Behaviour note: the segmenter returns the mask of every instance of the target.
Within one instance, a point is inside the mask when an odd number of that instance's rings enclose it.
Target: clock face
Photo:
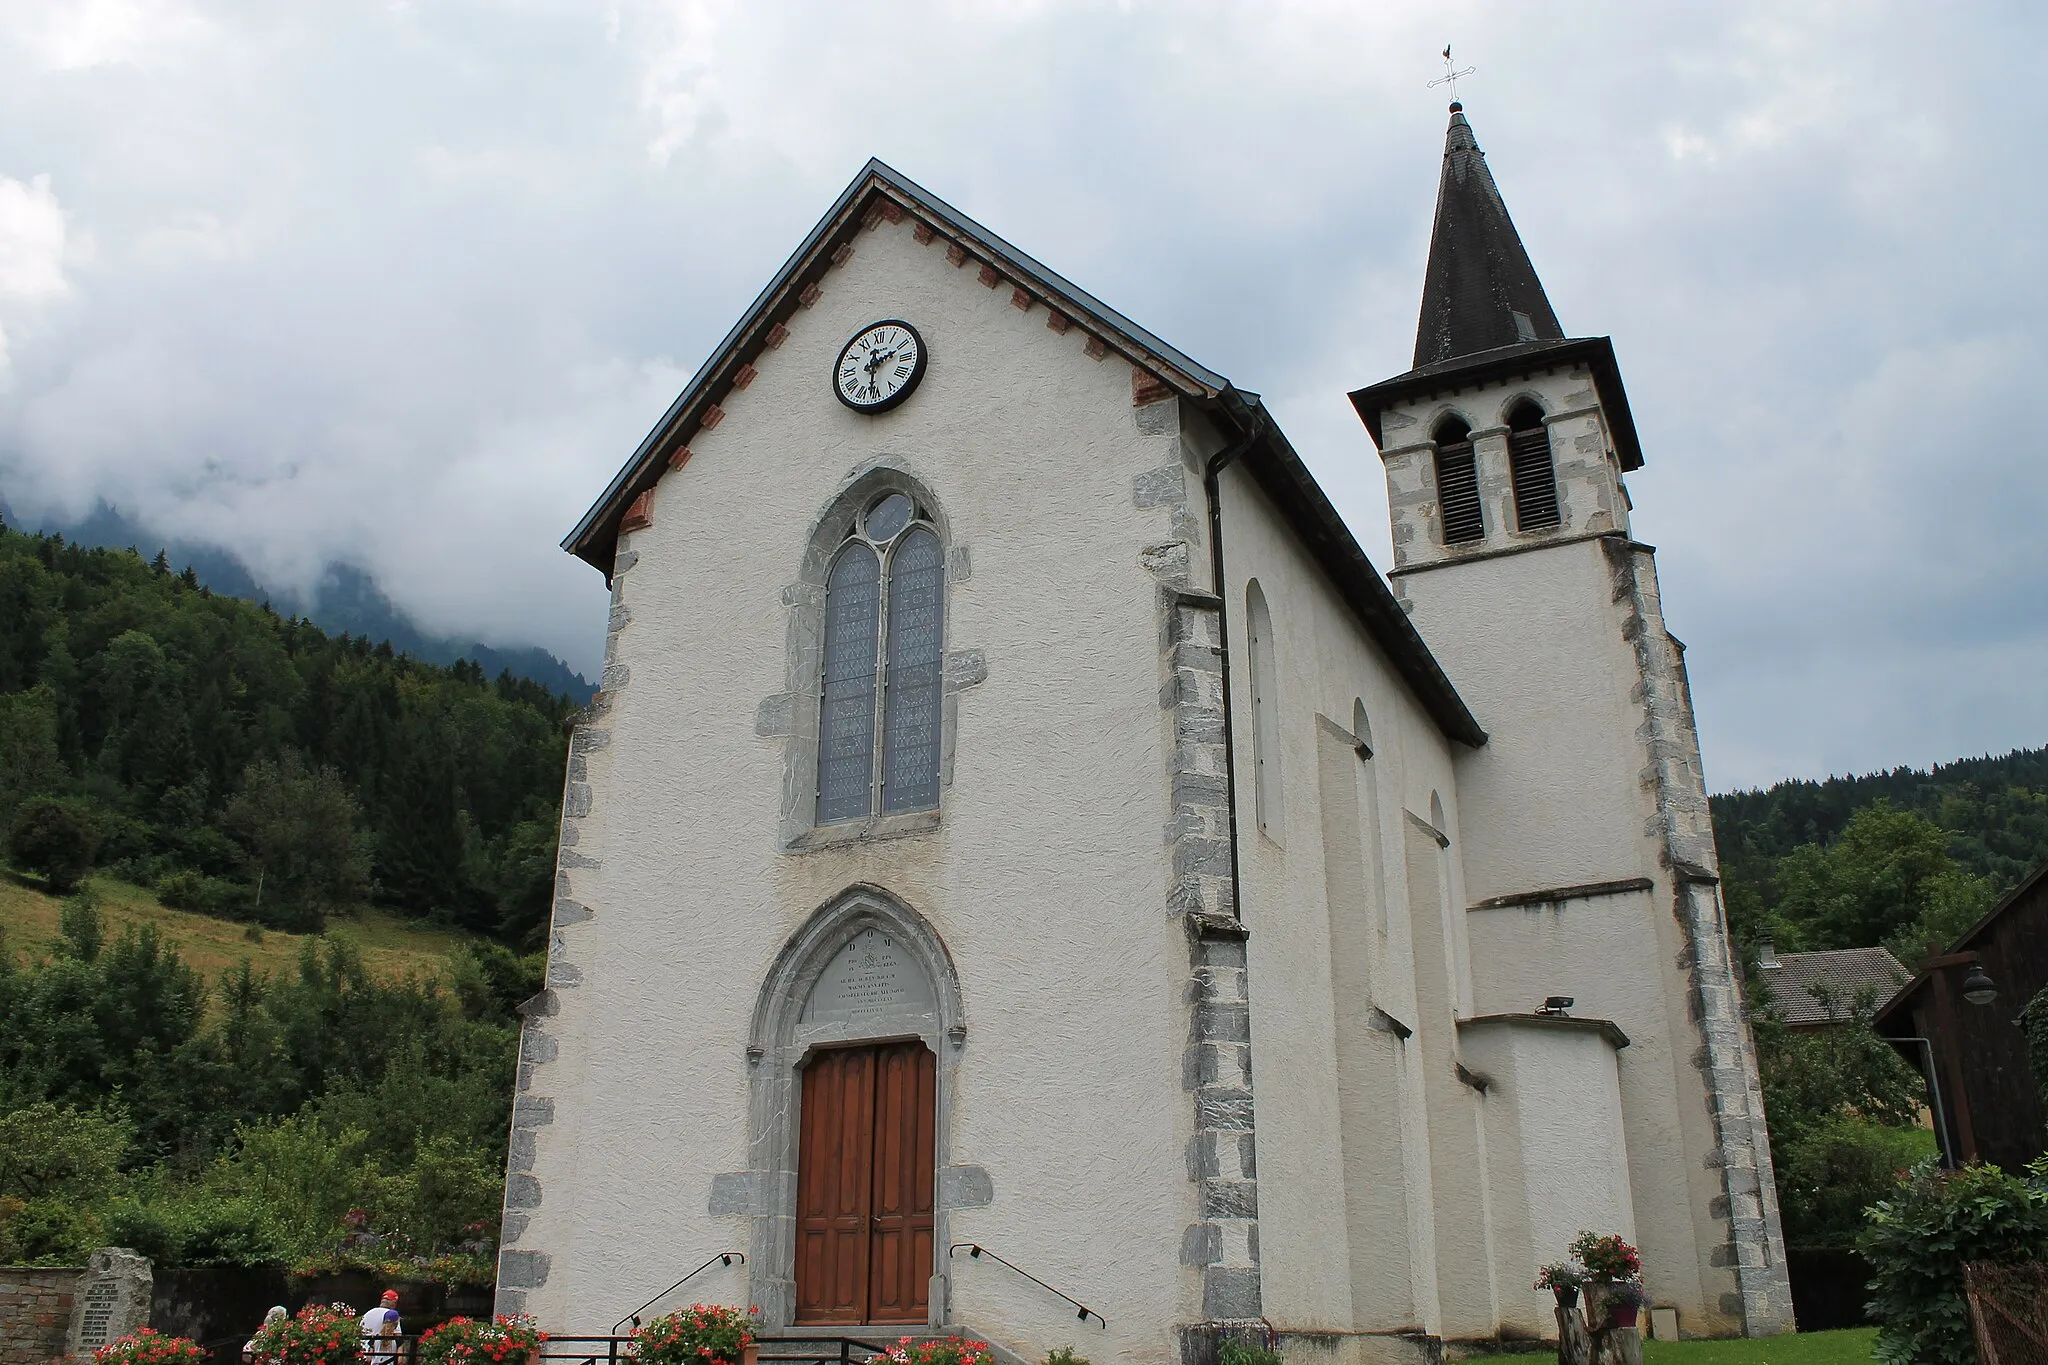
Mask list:
[[[900,320],[886,320],[866,326],[845,345],[835,363],[832,379],[834,391],[842,402],[860,413],[884,412],[905,400],[916,387],[925,371],[927,355],[921,336],[911,325]]]

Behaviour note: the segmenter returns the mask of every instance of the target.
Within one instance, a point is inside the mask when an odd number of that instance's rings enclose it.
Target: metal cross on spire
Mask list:
[[[1430,88],[1448,85],[1453,105],[1459,104],[1456,81],[1460,78],[1474,74],[1476,68],[1470,66],[1460,69],[1455,67],[1452,57],[1452,48],[1448,43],[1441,53],[1446,66],[1446,75],[1428,83]]]

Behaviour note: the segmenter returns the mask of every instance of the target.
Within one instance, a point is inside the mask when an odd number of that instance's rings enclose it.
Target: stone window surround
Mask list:
[[[957,974],[948,950],[928,920],[891,893],[870,883],[853,884],[813,913],[784,945],[763,981],[753,1016],[746,1053],[749,1086],[748,1171],[713,1177],[710,1211],[715,1214],[747,1213],[752,1223],[748,1252],[749,1302],[758,1306],[765,1326],[790,1326],[795,1312],[796,1208],[802,1065],[818,1047],[919,1038],[936,1057],[935,1194],[930,1325],[939,1326],[947,1320],[943,1249],[950,1244],[949,1215],[954,1208],[985,1206],[993,1200],[992,1182],[982,1168],[949,1165],[951,1118],[957,1071],[967,1034]],[[925,974],[937,1012],[879,1020],[865,1027],[804,1025],[802,1015],[814,987],[842,947],[869,927],[891,935]]]
[[[782,600],[788,610],[785,691],[763,698],[756,715],[756,735],[784,740],[784,766],[779,838],[781,849],[793,853],[857,842],[923,834],[939,827],[941,808],[874,816],[864,820],[821,825],[816,822],[818,746],[826,583],[831,564],[865,505],[886,492],[902,492],[921,508],[945,548],[947,604],[955,585],[970,578],[968,549],[955,541],[945,510],[924,481],[899,457],[885,454],[856,465],[816,518],[801,561],[798,581],[783,589]],[[942,605],[942,639],[947,646],[943,660],[939,773],[942,806],[951,781],[958,723],[958,693],[986,679],[986,662],[981,650],[951,649],[951,613]]]

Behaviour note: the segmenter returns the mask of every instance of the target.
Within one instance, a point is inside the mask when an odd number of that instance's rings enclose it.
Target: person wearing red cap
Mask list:
[[[395,1289],[388,1289],[383,1293],[379,1306],[366,1311],[361,1320],[361,1333],[364,1343],[364,1354],[373,1365],[395,1365],[399,1354],[397,1338],[403,1333],[397,1306],[399,1297]]]

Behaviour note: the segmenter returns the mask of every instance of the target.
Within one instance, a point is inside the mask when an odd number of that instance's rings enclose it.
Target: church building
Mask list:
[[[1648,1290],[1688,1337],[1787,1331],[1792,1317],[1759,1085],[1725,913],[1682,647],[1665,626],[1651,548],[1632,537],[1626,475],[1645,461],[1610,339],[1564,334],[1459,106],[1452,107],[1413,369],[1350,394],[1388,480],[1395,562],[1378,572],[1261,401],[879,162],[866,165],[727,335],[564,543],[608,579],[612,596],[602,689],[572,733],[546,990],[524,1008],[497,1302],[557,1333],[605,1333],[701,1262],[712,1265],[650,1311],[701,1300],[755,1307],[770,1333],[882,1340],[942,1327],[973,1333],[1022,1362],[1066,1344],[1092,1360],[1207,1365],[1224,1334],[1273,1331],[1290,1360],[1427,1362],[1444,1342],[1555,1334],[1550,1297],[1530,1284],[1582,1228],[1637,1242]]]

